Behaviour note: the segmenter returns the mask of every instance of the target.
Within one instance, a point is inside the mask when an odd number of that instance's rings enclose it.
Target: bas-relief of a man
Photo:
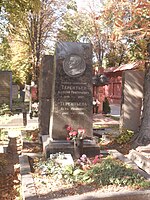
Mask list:
[[[68,58],[67,59],[64,65],[64,67],[66,69],[64,69],[67,74],[67,75],[72,76],[77,76],[82,74],[85,70],[86,66],[83,59],[79,56],[77,55],[72,55]]]

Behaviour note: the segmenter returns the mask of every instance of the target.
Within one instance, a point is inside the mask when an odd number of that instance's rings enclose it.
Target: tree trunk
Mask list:
[[[144,95],[143,104],[143,114],[141,122],[141,124],[139,132],[135,141],[135,147],[145,145],[143,146],[150,144],[150,61],[149,56],[148,54],[148,59],[145,64],[145,70],[144,87],[144,92],[143,97]],[[150,52],[148,52],[149,53],[150,55]]]

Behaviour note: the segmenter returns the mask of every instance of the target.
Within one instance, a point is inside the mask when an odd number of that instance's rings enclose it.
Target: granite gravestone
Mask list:
[[[40,71],[39,84],[39,130],[41,135],[48,135],[49,133],[49,123],[51,103],[52,93],[52,82],[54,74],[53,73],[53,68],[54,60],[53,56],[49,55],[45,55],[42,59],[41,67]]]
[[[11,110],[12,108],[12,72],[10,71],[0,71],[0,107],[3,104],[7,104]]]
[[[92,137],[92,51],[91,44],[80,43],[72,42],[61,42],[57,44],[55,57],[54,70],[53,82],[52,95],[53,96],[52,100],[52,104],[50,116],[50,125],[49,132],[51,140],[66,140],[66,131],[65,126],[69,125],[76,130],[79,128],[85,128],[87,137]]]
[[[124,130],[125,129],[135,131],[133,132],[138,132],[139,130],[139,125],[141,124],[142,114],[143,95],[144,74],[144,71],[134,70],[128,70],[130,71],[125,71],[123,74],[123,88],[122,103],[121,107],[120,126],[120,130]]]

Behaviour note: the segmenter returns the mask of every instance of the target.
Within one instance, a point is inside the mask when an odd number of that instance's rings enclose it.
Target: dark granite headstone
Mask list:
[[[41,68],[40,72],[39,85],[39,126],[40,134],[43,135],[48,135],[49,133],[49,123],[51,107],[52,92],[52,88],[53,82],[52,84],[53,76],[53,63],[54,59],[53,56],[49,55],[45,55],[42,60]]]
[[[83,141],[83,154],[86,154],[88,156],[92,156],[100,153],[99,147],[94,140],[92,140],[93,135],[92,124],[93,121],[92,116],[92,91],[93,87],[92,82],[92,49],[90,44],[71,42],[61,42],[57,44],[56,51],[54,59],[54,66],[51,62],[51,59],[47,57],[43,63],[42,69],[46,74],[41,77],[42,83],[41,87],[40,92],[43,96],[40,96],[41,102],[40,112],[41,114],[40,121],[42,133],[43,152],[47,158],[50,154],[60,152],[69,153],[75,156],[75,154],[73,142],[69,142],[66,140],[67,136],[66,125],[69,125],[75,130],[82,128],[86,130],[85,137]],[[46,104],[43,104],[43,98],[47,97],[48,91],[50,94],[49,98],[50,102]],[[42,118],[48,116],[48,109],[50,112],[50,121],[48,125],[47,121]],[[46,135],[46,129],[49,124],[49,135]],[[47,69],[44,67],[51,65]],[[51,108],[49,110],[48,104]],[[48,75],[48,71],[51,73]],[[46,78],[51,77],[48,79]]]
[[[92,137],[92,51],[91,44],[80,43],[72,42],[61,42],[57,44],[55,58],[54,68],[53,87],[53,95],[51,112],[50,117],[50,127],[49,131],[50,137],[55,140],[66,140],[66,131],[65,126],[69,125],[75,129],[82,128],[86,129],[86,137]]]

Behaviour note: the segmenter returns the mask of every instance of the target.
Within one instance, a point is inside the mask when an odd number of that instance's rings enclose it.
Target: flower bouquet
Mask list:
[[[73,140],[80,140],[84,138],[85,133],[85,129],[82,128],[78,128],[77,130],[74,130],[71,126],[67,125],[66,124],[67,135],[67,139],[68,141]]]
[[[85,129],[81,128],[76,129],[78,130],[74,130],[71,126],[67,125],[66,124],[67,136],[67,141],[73,141],[74,143],[74,154],[75,158],[79,158],[83,153],[83,142],[85,131]]]

